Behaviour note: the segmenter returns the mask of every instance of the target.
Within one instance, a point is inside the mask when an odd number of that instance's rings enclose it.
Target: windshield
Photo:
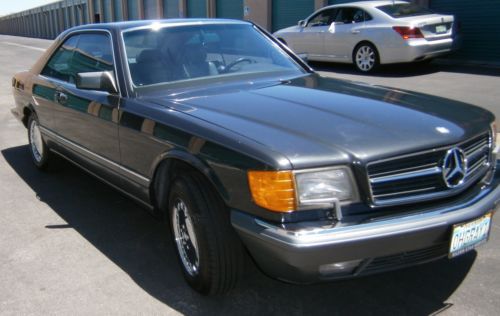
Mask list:
[[[414,4],[406,3],[399,3],[397,4],[385,5],[377,7],[378,9],[395,18],[401,18],[415,16],[433,14],[434,12],[428,9],[419,6]]]
[[[217,24],[177,25],[128,31],[123,34],[127,60],[133,84],[138,88],[155,85],[190,81],[232,79],[236,76],[252,78],[258,78],[259,74],[284,76],[299,75],[305,72],[300,66],[273,42],[250,24],[226,24]]]

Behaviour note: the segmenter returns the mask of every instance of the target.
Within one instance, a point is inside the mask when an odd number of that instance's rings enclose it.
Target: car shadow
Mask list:
[[[45,225],[46,229],[57,229],[72,228],[131,277],[134,282],[151,295],[174,309],[186,315],[229,314],[249,315],[268,314],[298,315],[307,314],[431,314],[449,307],[447,300],[466,277],[477,256],[473,251],[452,261],[444,260],[412,268],[353,280],[304,286],[282,283],[266,276],[253,266],[249,267],[245,279],[239,287],[227,296],[211,298],[201,296],[190,290],[183,280],[166,225],[156,220],[138,205],[87,174],[63,159],[56,159],[57,166],[50,168],[48,172],[40,172],[32,165],[26,145],[2,150],[2,154],[9,165],[36,193],[40,200],[52,208],[67,224],[59,225]]]
[[[482,66],[462,65],[451,63],[446,60],[440,60],[427,63],[410,63],[398,64],[382,65],[372,73],[364,74],[356,70],[354,66],[349,64],[318,62],[309,62],[309,64],[315,71],[323,71],[343,74],[354,75],[392,78],[415,77],[427,75],[440,72],[447,72],[468,74],[500,77],[500,68]]]

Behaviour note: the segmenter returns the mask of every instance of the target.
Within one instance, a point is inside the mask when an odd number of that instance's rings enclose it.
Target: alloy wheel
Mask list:
[[[195,232],[191,216],[188,208],[185,202],[178,198],[174,204],[172,213],[174,239],[183,265],[189,275],[194,276],[199,273],[199,250]]]
[[[362,71],[367,72],[369,71],[375,66],[376,62],[376,53],[372,47],[365,45],[361,46],[360,46],[356,52],[355,59],[356,64],[358,68]]]

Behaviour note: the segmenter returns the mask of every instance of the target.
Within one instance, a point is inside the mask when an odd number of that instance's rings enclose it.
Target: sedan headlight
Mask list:
[[[248,174],[249,185],[253,200],[258,205],[269,210],[279,212],[290,212],[296,210],[326,207],[330,207],[336,202],[351,202],[357,200],[358,196],[350,169],[346,167],[337,167],[335,168],[294,171],[249,171]]]
[[[356,197],[356,191],[355,191],[351,174],[349,168],[337,168],[333,169],[327,169],[315,171],[296,172],[295,179],[296,182],[299,208],[311,206],[331,205],[335,201],[353,201]]]

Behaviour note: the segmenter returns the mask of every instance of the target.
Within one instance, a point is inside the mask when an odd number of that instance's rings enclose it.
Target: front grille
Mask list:
[[[358,275],[367,275],[387,271],[409,266],[420,264],[446,257],[448,250],[448,243],[443,243],[426,248],[397,254],[382,257],[378,257],[371,260],[364,266],[354,274]]]
[[[368,164],[367,169],[372,204],[376,206],[394,205],[445,197],[461,191],[467,187],[485,173],[490,165],[491,149],[491,136],[488,132],[456,145],[440,148],[418,153],[386,159]],[[462,183],[452,188],[447,185],[443,176],[443,162],[448,150],[457,147],[464,153],[466,160],[466,173]]]

